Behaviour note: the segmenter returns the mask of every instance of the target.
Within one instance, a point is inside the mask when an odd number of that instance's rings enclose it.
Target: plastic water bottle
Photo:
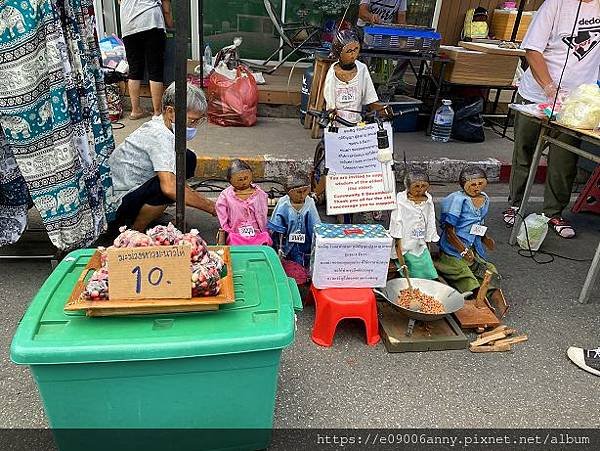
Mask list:
[[[440,142],[448,142],[451,134],[454,116],[454,112],[451,107],[451,100],[442,100],[443,105],[436,111],[431,136],[433,141]]]
[[[213,68],[212,51],[209,43],[205,47],[203,58],[203,66],[204,76],[206,77],[212,72]]]

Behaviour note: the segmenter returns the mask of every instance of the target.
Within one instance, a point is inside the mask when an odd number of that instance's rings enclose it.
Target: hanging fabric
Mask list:
[[[6,143],[2,129],[0,127],[0,246],[12,244],[18,240],[26,227],[28,204],[30,200],[28,190],[24,180],[19,170],[9,145]]]
[[[95,32],[92,0],[40,0],[34,1],[4,0],[0,18],[0,124],[4,130],[5,138],[35,206],[39,211],[52,243],[60,249],[70,249],[89,245],[106,229],[107,219],[114,217],[114,206],[112,202],[112,182],[107,161],[114,146],[100,64],[100,54]]]

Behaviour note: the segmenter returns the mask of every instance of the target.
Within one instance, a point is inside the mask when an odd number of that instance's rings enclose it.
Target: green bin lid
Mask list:
[[[236,303],[221,305],[219,311],[119,317],[87,317],[83,314],[67,314],[62,310],[75,284],[94,251],[90,249],[74,251],[64,259],[46,281],[29,306],[18,327],[11,346],[11,360],[18,364],[57,364],[167,359],[240,353],[284,348],[293,342],[295,328],[294,307],[302,308],[296,284],[286,276],[275,252],[266,246],[231,247]]]

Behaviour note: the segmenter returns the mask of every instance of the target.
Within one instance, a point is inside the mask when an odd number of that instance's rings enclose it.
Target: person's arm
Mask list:
[[[174,28],[174,22],[172,14],[171,4],[171,0],[162,0],[162,9],[166,27],[171,29]]]
[[[557,87],[549,73],[548,67],[542,53],[536,50],[528,49],[526,51],[526,58],[534,78],[549,99],[554,100],[556,93]]]
[[[445,224],[444,227],[447,235],[448,241],[461,255],[468,263],[472,263],[474,260],[474,255],[471,249],[468,248],[460,239],[456,234],[455,228],[449,224]]]
[[[202,210],[214,216],[216,215],[215,206],[214,202],[208,199],[192,189],[186,184],[185,187],[185,202],[187,206]],[[174,173],[161,171],[156,173],[159,179],[161,190],[165,196],[174,201],[176,201],[176,177]]]
[[[377,14],[374,14],[370,11],[368,3],[361,3],[359,7],[359,18],[365,22],[368,23],[376,24],[380,24],[381,20]]]
[[[482,236],[482,241],[484,245],[489,251],[493,251],[496,249],[496,245],[495,240],[486,234],[483,238]]]

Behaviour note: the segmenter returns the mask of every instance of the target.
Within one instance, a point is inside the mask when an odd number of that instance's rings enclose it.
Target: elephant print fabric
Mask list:
[[[110,124],[104,83],[100,69],[100,53],[94,30],[93,0],[2,0],[0,15],[0,126],[5,147],[0,158],[0,245],[14,242],[23,231],[22,213],[32,204],[38,209],[52,243],[62,251],[90,245],[105,229],[115,212],[112,183],[107,159],[115,148]],[[16,200],[5,193],[5,187],[18,185],[22,195]]]

